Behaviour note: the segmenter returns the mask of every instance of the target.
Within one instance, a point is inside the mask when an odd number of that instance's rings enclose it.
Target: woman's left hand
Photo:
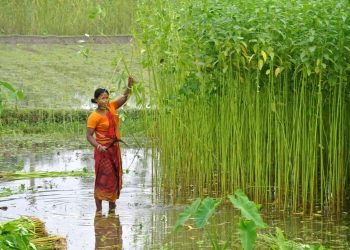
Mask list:
[[[107,148],[104,146],[100,144],[98,144],[97,148],[99,152],[103,152],[103,153],[107,151]]]

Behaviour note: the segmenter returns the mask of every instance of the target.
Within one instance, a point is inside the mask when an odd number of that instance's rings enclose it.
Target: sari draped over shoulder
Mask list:
[[[95,166],[95,182],[94,195],[95,199],[108,201],[115,202],[119,198],[122,187],[122,165],[121,154],[120,150],[119,143],[116,143],[111,146],[110,145],[116,138],[116,124],[114,114],[110,111],[106,114],[109,122],[109,127],[107,131],[99,131],[99,135],[105,138],[111,139],[106,143],[101,143],[103,146],[108,147],[107,152],[100,152],[95,148],[94,152]]]

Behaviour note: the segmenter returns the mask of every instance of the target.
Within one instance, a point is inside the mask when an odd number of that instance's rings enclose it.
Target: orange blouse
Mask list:
[[[107,115],[102,115],[95,111],[93,111],[89,116],[87,120],[87,128],[91,128],[95,129],[95,131],[96,141],[101,144],[107,144],[113,141],[111,140],[113,139],[104,136],[108,130],[109,126],[109,123]],[[116,133],[116,137],[120,139],[120,135],[119,126],[120,121],[119,117],[116,113],[117,107],[117,101],[113,101],[108,104],[108,106],[109,110],[114,114],[115,114]]]

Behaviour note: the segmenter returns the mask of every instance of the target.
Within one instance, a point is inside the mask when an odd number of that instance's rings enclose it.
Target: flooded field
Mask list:
[[[108,204],[103,202],[103,212],[96,215],[93,194],[94,177],[72,177],[38,178],[28,180],[0,181],[0,189],[23,190],[11,196],[0,198],[0,221],[5,221],[22,216],[35,216],[45,221],[49,233],[67,237],[68,249],[98,249],[109,246],[109,249],[211,249],[210,238],[216,238],[221,245],[227,240],[232,243],[233,249],[239,249],[237,226],[239,214],[228,205],[220,207],[212,219],[210,225],[203,230],[194,229],[190,224],[176,234],[173,229],[178,215],[190,201],[185,204],[167,204],[161,201],[154,190],[155,182],[152,175],[151,151],[146,149],[123,149],[122,153],[124,170],[124,184],[121,196],[117,203],[116,213],[109,213],[107,208]],[[280,227],[285,233],[287,238],[310,244],[321,243],[333,249],[350,249],[350,218],[348,213],[343,213],[336,216],[319,216],[307,217],[299,215],[282,215],[279,211],[266,207],[261,210],[265,221],[272,227],[265,232],[273,232],[276,226]],[[92,172],[93,168],[92,149],[69,150],[60,149],[41,152],[29,152],[9,157],[1,154],[0,171],[8,169],[9,165],[16,166],[26,172],[39,171],[66,171],[86,169]]]

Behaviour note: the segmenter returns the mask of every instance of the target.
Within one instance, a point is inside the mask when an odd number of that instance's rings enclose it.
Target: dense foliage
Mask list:
[[[350,179],[349,162],[350,135],[348,130],[350,101],[350,21],[349,17],[350,5],[348,1],[335,0],[309,1],[304,0],[282,1],[275,0],[221,1],[214,0],[198,1],[181,0],[177,1],[165,1],[159,0],[152,3],[144,0],[137,15],[139,28],[138,40],[142,48],[144,66],[149,69],[155,91],[151,95],[160,113],[154,134],[159,140],[155,145],[160,148],[161,174],[165,188],[184,191],[191,187],[192,191],[203,194],[224,195],[238,187],[253,195],[254,199],[260,202],[273,201],[287,209],[311,211],[317,206],[322,209],[329,207],[341,209]]]

